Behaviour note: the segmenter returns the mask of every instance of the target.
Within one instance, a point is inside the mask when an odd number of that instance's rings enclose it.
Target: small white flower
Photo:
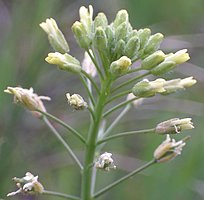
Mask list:
[[[84,100],[79,94],[75,94],[71,95],[68,93],[66,94],[67,100],[70,105],[71,106],[76,110],[84,110],[82,109],[87,108],[88,105],[87,104]]]
[[[4,92],[15,95],[14,96],[14,103],[23,105],[24,107],[33,112],[33,113],[36,117],[40,117],[41,115],[40,113],[35,110],[37,109],[45,112],[46,110],[42,101],[43,100],[51,100],[50,97],[42,96],[38,96],[35,92],[34,94],[33,88],[27,89],[26,89],[19,87],[7,87],[7,88]]]
[[[13,192],[7,194],[7,196],[13,196],[20,193],[27,193],[31,192],[34,193],[42,193],[44,191],[44,187],[43,186],[38,180],[38,176],[35,176],[29,172],[27,172],[23,178],[18,178],[14,177],[13,179],[16,183],[16,184],[19,189],[17,191]]]
[[[115,167],[114,162],[112,158],[112,154],[107,152],[106,152],[102,154],[101,154],[98,159],[95,163],[95,167],[101,169],[105,170],[106,171],[110,171],[110,169],[116,169],[116,165]]]
[[[154,158],[155,158],[157,162],[166,162],[173,159],[178,155],[180,155],[183,147],[187,143],[183,142],[186,140],[184,139],[177,142],[173,139],[170,138],[170,135],[167,135],[166,138],[166,140],[161,143],[154,152]],[[188,139],[187,137],[186,139]]]

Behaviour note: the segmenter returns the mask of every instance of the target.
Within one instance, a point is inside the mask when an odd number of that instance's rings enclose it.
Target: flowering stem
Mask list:
[[[151,133],[155,132],[155,128],[151,128],[153,129],[148,129],[135,131],[131,131],[120,133],[107,137],[104,138],[98,141],[97,144],[100,144],[110,140],[122,137],[127,136],[138,134],[142,134]]]
[[[90,128],[90,130],[88,136],[86,149],[85,154],[85,165],[82,176],[82,199],[85,200],[90,200],[92,195],[91,194],[91,184],[93,171],[92,167],[94,160],[95,153],[96,147],[96,142],[101,122],[106,99],[109,94],[110,91],[111,79],[108,78],[108,79],[103,82],[102,81],[102,86],[100,96],[99,94],[98,100],[94,108],[94,113],[96,113],[95,117],[95,121],[92,122]]]
[[[89,97],[93,106],[95,105],[95,101],[93,96],[91,92],[88,87],[87,83],[86,82],[82,76],[80,76],[80,78],[84,86],[87,91]]]
[[[120,93],[119,93],[108,100],[106,101],[106,105],[107,104],[115,100],[128,94],[132,92],[132,90],[128,90],[124,91]]]
[[[128,112],[131,107],[131,106],[129,103],[116,118],[110,125],[103,135],[103,137],[107,136],[119,122],[124,115]]]
[[[83,70],[81,70],[82,74],[90,81],[98,94],[100,94],[100,93],[99,89],[97,85],[91,76]]]
[[[46,117],[44,115],[43,120],[45,123],[57,138],[63,145],[66,149],[72,158],[74,160],[81,170],[83,169],[83,166],[82,165],[72,150],[66,142],[57,131],[52,125]]]
[[[103,79],[104,81],[104,78],[99,66],[98,65],[95,59],[92,55],[88,49],[87,52],[95,66],[99,75],[102,81]]]
[[[62,193],[58,192],[51,191],[45,190],[44,189],[42,194],[47,195],[55,196],[60,197],[67,199],[74,200],[80,200],[80,198],[72,195]]]
[[[141,75],[134,78],[130,79],[127,81],[118,86],[111,91],[112,93],[123,87],[132,83],[150,74],[150,72],[146,72],[148,73],[145,73]]]
[[[81,136],[81,134],[73,128],[58,118],[50,114],[50,113],[39,110],[35,110],[37,111],[44,115],[44,116],[48,117],[54,121],[61,125],[72,133],[81,141],[85,144],[86,142],[83,136]]]
[[[130,103],[135,100],[139,99],[140,98],[136,97],[135,98],[125,101],[122,102],[112,108],[104,113],[103,117],[105,118],[106,117],[110,114],[116,110],[117,110],[126,105]]]
[[[94,198],[96,198],[100,196],[106,192],[119,184],[135,175],[136,174],[142,171],[147,168],[156,163],[156,160],[154,159],[152,160],[139,168],[131,172],[125,176],[114,182],[106,187],[105,187],[99,191],[94,195]]]

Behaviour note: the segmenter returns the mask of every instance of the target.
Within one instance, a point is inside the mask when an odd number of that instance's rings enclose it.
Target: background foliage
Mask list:
[[[101,199],[136,199],[145,200],[150,199],[154,200],[161,199],[171,200],[184,199],[204,199],[204,161],[203,157],[204,151],[203,145],[204,139],[203,133],[204,105],[203,101],[204,97],[203,89],[204,79],[204,22],[204,0],[180,0],[174,1],[152,0],[131,0],[121,1],[117,0],[111,1],[105,0],[101,1],[59,0],[38,0],[34,1],[28,0],[0,0],[0,89],[0,148],[0,198],[5,198],[5,194],[12,190],[14,186],[10,179],[15,176],[23,176],[27,170],[39,175],[41,181],[47,189],[78,194],[80,179],[78,170],[66,156],[64,150],[46,128],[42,122],[36,119],[23,109],[11,103],[11,97],[2,92],[6,87],[20,85],[26,88],[33,87],[38,94],[50,96],[52,101],[46,104],[48,111],[76,127],[85,133],[87,129],[87,112],[79,113],[74,111],[67,105],[65,97],[66,92],[83,94],[84,90],[76,76],[59,71],[53,66],[48,65],[44,60],[48,52],[52,51],[48,43],[46,35],[39,27],[39,23],[50,17],[55,18],[66,37],[71,48],[71,53],[82,60],[83,53],[78,47],[70,30],[72,23],[78,19],[78,10],[81,5],[93,5],[95,14],[100,11],[105,12],[111,22],[118,10],[124,8],[128,10],[133,27],[139,28],[150,27],[153,32],[161,32],[165,34],[166,38],[162,45],[165,52],[188,48],[191,56],[190,63],[179,66],[174,72],[167,74],[165,78],[186,77],[192,75],[198,80],[198,84],[187,91],[169,96],[145,101],[143,105],[128,114],[115,131],[122,130],[133,130],[153,127],[157,123],[173,117],[192,117],[196,128],[192,132],[192,139],[185,148],[182,155],[170,163],[156,165],[113,189],[106,197],[102,196]],[[112,141],[105,147],[105,151],[111,151],[115,157],[119,170],[107,174],[100,172],[97,179],[98,180],[97,189],[106,184],[152,158],[152,153],[156,147],[164,138],[159,136],[149,135],[140,135]],[[82,159],[83,150],[75,139],[56,124],[55,125]],[[44,199],[45,197],[18,197],[13,199]]]

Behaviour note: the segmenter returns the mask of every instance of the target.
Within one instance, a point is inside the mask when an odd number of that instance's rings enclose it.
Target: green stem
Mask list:
[[[127,85],[128,85],[144,77],[150,74],[150,72],[146,72],[148,73],[145,73],[141,75],[131,79],[123,83],[115,88],[111,91],[112,93]]]
[[[70,126],[58,118],[54,116],[49,113],[39,110],[35,110],[37,111],[44,115],[44,116],[48,117],[54,121],[61,125],[68,130],[73,134],[81,141],[85,144],[86,142],[83,136],[81,136],[81,134]]]
[[[83,70],[81,70],[82,74],[91,82],[97,93],[97,94],[101,94],[100,93],[99,89],[97,85],[91,76]]]
[[[131,106],[129,103],[127,106],[126,104],[126,106],[123,110],[116,118],[110,125],[106,131],[105,132],[103,136],[104,137],[110,134],[113,129],[119,122],[124,115],[130,110]]]
[[[139,168],[131,172],[125,176],[114,182],[101,190],[97,192],[94,196],[94,198],[96,198],[100,196],[106,192],[119,184],[135,175],[136,174],[142,171],[147,168],[156,163],[156,161],[155,160],[151,160],[151,161],[147,163]]]
[[[82,76],[80,76],[80,79],[84,86],[87,92],[93,106],[95,105],[95,101],[93,96],[91,92],[88,87],[87,83],[86,82]]]
[[[98,65],[96,61],[88,49],[87,52],[95,66],[99,75],[102,81],[103,79],[104,81],[104,78],[99,66]]]
[[[94,160],[95,153],[96,147],[97,138],[103,114],[103,111],[105,104],[106,99],[109,94],[110,90],[111,80],[105,80],[102,84],[101,92],[95,107],[94,109],[94,113],[96,113],[95,117],[95,121],[92,123],[91,124],[90,130],[88,136],[87,144],[85,154],[85,165],[82,176],[82,199],[85,200],[91,200],[92,196],[91,191],[91,184],[93,171],[92,167]]]
[[[117,99],[126,95],[127,95],[133,91],[131,90],[127,90],[125,91],[124,91],[120,93],[119,93],[108,100],[106,101],[106,105],[107,104]]]
[[[91,107],[88,106],[87,108],[89,111],[91,115],[93,120],[95,120],[95,115]]]
[[[144,134],[151,133],[155,132],[155,128],[151,128],[153,129],[149,129],[134,131],[132,131],[120,133],[107,137],[104,138],[98,141],[97,144],[100,144],[105,142],[111,140],[122,137],[127,136],[138,134]]]
[[[83,167],[82,165],[72,150],[66,142],[57,131],[52,125],[46,117],[44,115],[43,120],[45,123],[49,128],[52,132],[62,144],[66,149],[67,151],[75,162],[79,167],[82,171]]]
[[[51,191],[45,190],[44,189],[42,194],[44,195],[48,195],[60,197],[67,199],[74,200],[80,200],[80,198],[72,195],[62,193],[58,192]]]
[[[103,117],[105,118],[106,117],[113,112],[128,104],[135,100],[139,99],[140,98],[136,97],[135,98],[125,101],[122,102],[112,108],[104,113]]]

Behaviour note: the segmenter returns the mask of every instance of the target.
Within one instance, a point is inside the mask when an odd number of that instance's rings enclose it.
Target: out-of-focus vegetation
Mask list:
[[[44,59],[48,52],[52,51],[49,45],[45,33],[39,28],[39,23],[50,17],[55,18],[66,37],[71,48],[71,53],[82,60],[83,52],[78,48],[70,30],[72,23],[78,19],[78,10],[81,5],[93,4],[95,13],[103,10],[112,21],[117,10],[124,8],[129,11],[131,23],[137,28],[149,27],[155,32],[161,32],[165,34],[166,38],[162,45],[165,52],[188,48],[191,56],[190,62],[177,68],[174,72],[167,74],[166,78],[184,77],[193,75],[198,81],[197,85],[181,93],[165,97],[144,101],[143,105],[127,114],[125,118],[115,132],[121,130],[133,130],[154,127],[158,122],[175,117],[192,117],[196,128],[192,132],[192,138],[184,149],[183,154],[171,162],[156,165],[113,189],[106,197],[100,199],[125,199],[156,200],[160,199],[171,200],[183,199],[188,200],[204,199],[204,156],[204,137],[203,133],[204,125],[204,95],[203,91],[204,77],[204,0],[179,0],[175,1],[151,0],[108,1],[42,0],[33,1],[29,0],[0,0],[0,112],[0,198],[5,198],[5,194],[14,189],[14,185],[10,179],[15,176],[23,176],[27,170],[39,175],[41,181],[47,189],[75,194],[79,193],[80,174],[66,154],[61,146],[44,126],[42,122],[23,109],[11,103],[11,97],[3,92],[6,87],[20,85],[26,88],[33,87],[38,94],[50,96],[53,100],[46,104],[48,111],[76,127],[82,132],[87,130],[87,112],[79,113],[74,111],[67,105],[65,97],[66,92],[83,94],[83,89],[78,78],[71,74],[62,72],[45,63]],[[143,162],[151,159],[154,149],[165,137],[152,135],[139,135],[113,141],[110,141],[104,150],[112,152],[116,160],[119,170],[107,174],[100,172],[97,178],[97,189],[138,166]],[[59,126],[54,124],[60,131],[81,158],[83,150],[77,140]],[[38,196],[39,199],[58,199],[56,198]],[[26,199],[29,197],[14,197],[14,199]],[[118,114],[112,115],[112,119]]]

